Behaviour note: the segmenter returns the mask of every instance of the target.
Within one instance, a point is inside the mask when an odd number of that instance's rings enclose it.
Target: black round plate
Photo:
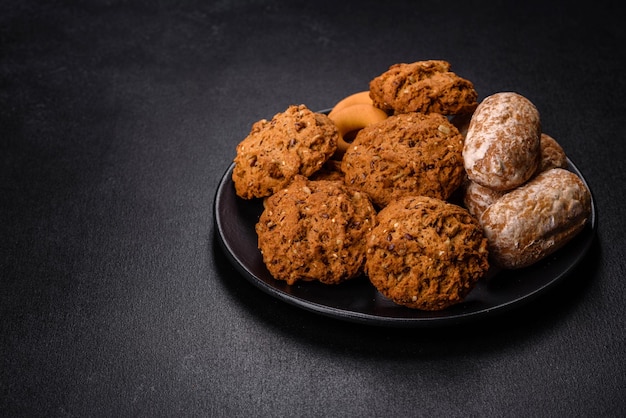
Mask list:
[[[398,305],[383,297],[364,276],[338,285],[329,286],[316,282],[303,282],[289,285],[272,277],[264,265],[261,254],[257,247],[257,238],[255,227],[263,208],[261,199],[245,200],[237,196],[231,176],[235,164],[231,164],[221,180],[216,193],[214,206],[215,224],[220,243],[233,264],[251,283],[272,296],[301,308],[323,315],[349,321],[377,325],[403,327],[428,327],[448,325],[499,314],[528,302],[537,296],[547,291],[567,276],[583,258],[588,251],[595,235],[597,219],[595,204],[592,198],[592,212],[588,224],[572,241],[549,257],[527,268],[515,270],[490,270],[486,277],[480,280],[463,302],[441,311],[434,312],[415,310]],[[583,176],[573,163],[568,160],[570,170],[578,175],[587,184]]]

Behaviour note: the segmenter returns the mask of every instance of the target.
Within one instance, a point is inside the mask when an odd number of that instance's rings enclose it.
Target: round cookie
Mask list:
[[[344,155],[341,168],[345,175],[346,184],[359,188],[368,194],[376,205],[383,207],[391,201],[405,195],[423,195],[446,200],[460,185],[464,178],[463,160],[462,156],[463,140],[457,128],[452,125],[445,116],[438,114],[407,113],[391,116],[383,121],[364,128],[358,133],[352,145]]]
[[[246,199],[265,197],[286,186],[297,174],[309,176],[320,169],[337,149],[338,133],[336,126],[326,115],[309,110],[305,105],[291,105],[285,112],[276,114],[270,121],[264,119],[254,123],[248,136],[237,146],[232,177],[237,195]]]
[[[298,281],[319,281],[326,284],[337,284],[362,274],[366,248],[366,236],[376,223],[376,214],[372,204],[365,194],[347,187],[340,181],[319,180],[314,181],[301,176],[297,176],[289,186],[266,199],[264,209],[256,226],[258,238],[258,246],[261,251],[265,265],[274,278],[293,284]]]
[[[400,63],[392,65],[388,70],[370,81],[370,95],[375,106],[392,113],[421,112],[426,113],[433,112],[448,115],[471,113],[477,106],[477,93],[472,83],[450,71],[452,66],[447,61],[439,60],[430,60],[411,63]]]
[[[421,310],[441,310],[462,301],[488,269],[488,258],[487,241],[477,220],[465,209],[438,199],[421,196],[409,196],[391,203],[377,214],[378,225],[369,234],[365,270],[370,280],[380,293],[397,304]]]

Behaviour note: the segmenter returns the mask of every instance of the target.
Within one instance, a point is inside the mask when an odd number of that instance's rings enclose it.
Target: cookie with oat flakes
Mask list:
[[[366,194],[345,186],[342,182],[333,180],[310,180],[298,174],[289,186],[277,192],[265,200],[264,209],[255,227],[258,237],[258,246],[262,254],[263,260],[268,270],[274,278],[292,284],[298,281],[317,281],[327,284],[337,284],[361,275],[365,258],[366,237],[376,223],[376,214],[371,202]]]
[[[264,119],[254,123],[248,136],[238,144],[232,177],[237,195],[246,199],[266,197],[289,184],[296,175],[309,176],[318,171],[337,149],[338,131],[333,122],[324,114],[311,111],[304,105],[291,105],[286,111],[277,114],[269,121]]]
[[[440,310],[461,302],[474,287],[477,281],[486,274],[489,266],[487,241],[477,220],[464,208],[438,199],[422,196],[410,196],[392,202],[377,214],[378,223],[368,237],[365,271],[370,280],[380,293],[394,302],[407,307],[423,310]]]
[[[433,112],[448,115],[471,113],[478,106],[477,99],[478,95],[472,83],[452,72],[450,63],[443,60],[429,60],[410,63],[400,63],[392,65],[388,70],[370,81],[370,96],[375,106],[390,113],[420,112],[427,113]]]
[[[341,168],[345,175],[346,184],[356,187],[368,194],[376,205],[383,207],[393,200],[408,195],[423,195],[446,200],[460,186],[465,176],[462,154],[463,138],[455,126],[451,124],[445,116],[438,114],[406,113],[392,116],[382,121],[364,128],[358,133],[351,147],[347,149],[342,160]]]

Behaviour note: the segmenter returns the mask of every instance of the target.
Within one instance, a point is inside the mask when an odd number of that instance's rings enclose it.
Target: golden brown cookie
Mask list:
[[[443,115],[437,114],[406,113],[392,116],[383,121],[362,129],[344,155],[341,168],[345,175],[345,183],[365,191],[379,207],[383,207],[391,201],[406,195],[423,195],[443,199],[447,199],[462,182],[464,175],[462,152],[463,142],[461,134]]]
[[[450,71],[452,66],[447,62],[442,60],[430,60],[411,63],[400,63],[392,65],[388,70],[370,81],[370,95],[375,106],[392,113],[420,112],[427,113],[433,112],[448,115],[471,113],[477,106],[477,93],[472,83]]]
[[[313,181],[301,176],[297,176],[290,185],[266,199],[264,209],[256,226],[258,237],[258,246],[261,251],[265,265],[274,278],[292,284],[298,281],[319,281],[326,284],[336,284],[361,275],[365,257],[366,236],[375,225],[376,214],[371,202],[365,194],[345,186],[341,182],[321,180]]]
[[[291,105],[285,112],[276,114],[270,121],[263,119],[254,124],[249,134],[237,147],[237,154],[234,160],[235,164],[232,176],[237,195],[246,199],[265,197],[286,186],[297,174],[309,176],[321,168],[324,163],[330,158],[337,148],[338,132],[336,126],[326,115],[309,110],[305,105]]]
[[[487,243],[478,221],[463,208],[437,199],[421,196],[409,196],[393,202],[378,213],[378,224],[370,233],[367,246],[366,273],[372,283],[382,295],[401,305],[422,310],[441,310],[462,301],[489,269]]]
[[[321,169],[312,174],[308,179],[315,180],[323,180],[344,181],[344,175],[341,169],[341,162],[338,160],[332,158],[323,165]]]

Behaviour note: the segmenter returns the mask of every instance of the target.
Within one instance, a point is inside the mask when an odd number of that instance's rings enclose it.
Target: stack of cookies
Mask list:
[[[264,209],[256,225],[258,244],[265,264],[274,278],[292,284],[301,281],[317,281],[327,284],[337,284],[365,275],[380,293],[399,305],[422,310],[441,310],[462,301],[489,269],[489,243],[478,215],[486,209],[479,203],[488,190],[469,180],[464,157],[465,135],[477,105],[477,94],[471,82],[451,72],[450,63],[435,60],[394,65],[370,82],[368,95],[359,94],[361,102],[351,109],[328,115],[312,111],[304,105],[294,105],[270,119],[256,122],[247,137],[238,145],[232,177],[237,195],[244,199],[264,199]],[[464,192],[467,205],[452,203],[453,195]],[[546,137],[545,150],[554,149],[554,143]],[[365,114],[375,115],[369,122]],[[371,113],[364,106],[375,108]],[[500,196],[494,191],[494,201]]]

